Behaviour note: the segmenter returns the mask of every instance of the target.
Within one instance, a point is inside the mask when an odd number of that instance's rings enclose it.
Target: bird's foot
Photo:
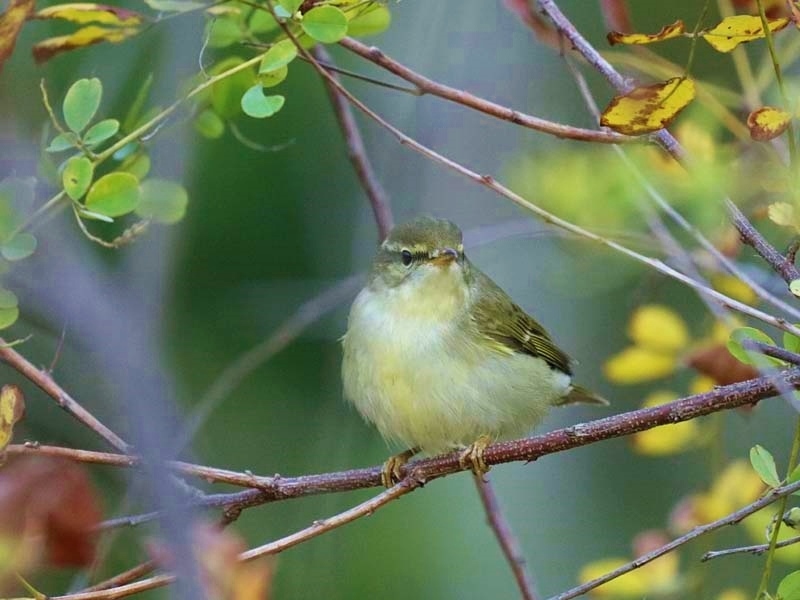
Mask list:
[[[487,435],[481,435],[476,441],[465,449],[459,457],[459,464],[462,469],[470,468],[476,476],[482,478],[488,472],[490,468],[485,462],[483,454],[487,446],[492,442],[492,438]]]
[[[398,454],[392,456],[384,463],[381,474],[381,481],[384,487],[389,488],[399,482],[402,478],[401,469],[413,456],[419,452],[419,448],[414,447]]]

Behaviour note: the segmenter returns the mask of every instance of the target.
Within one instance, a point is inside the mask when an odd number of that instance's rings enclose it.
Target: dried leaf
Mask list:
[[[95,528],[102,518],[97,496],[83,467],[71,461],[37,456],[28,456],[11,460],[0,472],[0,538],[14,540],[19,547],[40,549],[34,555],[37,559],[59,567],[71,566],[80,567],[90,566],[94,558],[96,542]]]
[[[748,115],[747,124],[751,138],[755,141],[768,141],[782,134],[788,127],[791,121],[791,113],[774,107],[766,106],[753,111]]]
[[[24,415],[25,407],[24,396],[21,389],[17,386],[12,384],[5,384],[0,389],[0,462],[2,461],[3,453],[5,449],[12,439],[14,425],[21,420]]]
[[[39,64],[44,62],[58,54],[75,49],[103,42],[118,43],[138,33],[139,28],[107,28],[91,25],[80,29],[71,34],[49,38],[33,46],[33,54],[35,61]]]
[[[697,350],[691,353],[687,360],[687,364],[698,372],[711,378],[719,385],[726,385],[752,379],[758,376],[758,371],[753,366],[742,363],[733,356],[722,343]]]
[[[678,20],[669,25],[665,25],[660,31],[654,34],[644,34],[638,33],[624,34],[619,32],[613,31],[607,34],[607,39],[611,45],[620,44],[634,44],[639,45],[662,41],[681,36],[685,31],[685,27],[682,20]]]
[[[625,135],[639,135],[659,130],[667,126],[695,97],[695,86],[692,80],[687,78],[674,78],[664,82],[647,86],[638,87],[624,95],[614,97],[601,116],[601,124]]]
[[[700,34],[716,51],[726,53],[732,51],[740,44],[763,38],[764,34],[760,17],[752,15],[736,15],[725,18],[715,27]],[[784,28],[790,21],[786,18],[780,18],[767,21],[769,30],[774,33]]]
[[[136,12],[112,6],[90,3],[69,3],[65,4],[57,4],[38,11],[33,17],[39,19],[63,19],[77,24],[96,23],[120,27],[134,27],[139,25],[145,20],[144,16]]]
[[[35,0],[11,0],[6,11],[0,17],[0,71],[4,63],[12,53],[19,33],[25,21],[33,11],[35,4]]]

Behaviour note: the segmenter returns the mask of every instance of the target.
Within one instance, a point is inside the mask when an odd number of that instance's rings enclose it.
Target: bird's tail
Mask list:
[[[557,401],[555,403],[556,406],[562,406],[577,403],[583,403],[604,406],[608,406],[609,402],[602,397],[580,386],[573,385],[568,393]]]

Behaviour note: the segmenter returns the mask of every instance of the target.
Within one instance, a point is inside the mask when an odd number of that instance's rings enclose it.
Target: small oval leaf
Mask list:
[[[772,346],[775,345],[774,341],[766,334],[759,330],[752,327],[741,327],[732,332],[726,346],[729,352],[738,360],[743,363],[758,366],[768,366],[782,363],[776,363],[771,359],[755,352],[744,348],[743,343],[746,339]]]
[[[701,32],[701,36],[716,50],[723,53],[730,52],[740,44],[748,42],[765,37],[760,16],[755,15],[735,15],[724,18],[715,28]],[[790,22],[786,17],[767,21],[769,30],[774,33],[784,28]]]
[[[601,124],[625,135],[640,135],[659,130],[669,125],[672,121],[695,97],[695,85],[691,79],[678,77],[653,85],[638,87],[624,95],[614,97],[601,116]]]
[[[278,0],[278,4],[290,15],[294,15],[302,4],[304,0]]]
[[[284,95],[277,95],[265,96],[261,85],[257,84],[249,89],[241,98],[241,106],[243,111],[248,115],[255,118],[264,118],[272,116],[278,112],[282,107],[285,101]]]
[[[775,462],[773,457],[769,451],[759,445],[756,445],[750,449],[750,461],[753,468],[765,484],[773,488],[780,486],[780,479],[777,473]]]
[[[302,29],[313,39],[323,43],[334,43],[339,41],[347,35],[348,27],[348,20],[344,13],[339,9],[330,5],[322,5],[313,8],[303,15],[303,19],[301,23]]]
[[[178,222],[184,217],[188,201],[188,194],[184,187],[177,183],[172,181],[157,179],[149,179],[141,183],[141,195],[139,204],[136,209],[136,213],[144,218],[167,224],[172,224]]]
[[[785,576],[778,585],[777,592],[778,597],[782,600],[800,600],[800,571],[795,571]]]
[[[56,136],[45,150],[52,153],[59,152],[77,147],[79,137],[74,132],[66,132]]]
[[[113,136],[119,131],[120,125],[119,121],[113,118],[103,120],[90,127],[83,138],[83,143],[90,147],[93,147],[107,140]]]
[[[747,124],[751,138],[755,141],[768,141],[782,134],[788,127],[791,121],[791,113],[774,107],[766,106],[753,111],[748,115]]]
[[[205,109],[197,115],[194,121],[194,129],[204,137],[210,139],[216,139],[222,136],[225,130],[225,122],[211,109]]]
[[[13,308],[4,308],[0,309],[0,330],[4,329],[14,324],[17,320],[19,316],[19,310],[17,306]]]
[[[258,70],[259,74],[272,72],[284,67],[294,60],[297,55],[297,49],[294,43],[290,39],[285,39],[275,44],[267,51],[262,59]]]
[[[0,255],[8,261],[15,261],[24,259],[33,254],[37,246],[37,239],[31,234],[22,232],[17,234],[12,238],[3,243],[0,247]]]
[[[279,84],[284,80],[285,80],[288,74],[288,67],[285,65],[277,69],[266,73],[262,73],[258,75],[258,81],[262,87],[273,87]]]
[[[91,184],[93,176],[93,164],[88,158],[84,156],[70,158],[66,163],[62,172],[62,184],[67,195],[73,200],[79,200],[86,192]]]
[[[91,187],[86,198],[85,205],[88,210],[110,217],[117,217],[132,212],[138,204],[140,192],[138,179],[132,174],[125,172],[115,172],[106,175],[97,180]]]
[[[381,3],[373,3],[361,11],[350,19],[348,25],[347,34],[356,37],[361,37],[379,34],[388,29],[391,23],[391,14],[387,6]]]
[[[634,45],[648,44],[678,37],[685,33],[685,26],[682,20],[678,20],[670,25],[665,25],[660,31],[654,34],[644,34],[638,33],[624,34],[619,32],[613,31],[607,34],[607,39],[610,45],[621,44],[636,44]]]
[[[66,124],[74,133],[80,133],[90,122],[98,110],[102,95],[102,83],[97,77],[90,79],[81,79],[75,82],[66,93],[63,103],[63,113]]]

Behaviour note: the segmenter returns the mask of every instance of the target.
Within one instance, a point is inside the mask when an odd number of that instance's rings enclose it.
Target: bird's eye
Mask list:
[[[407,267],[410,266],[413,260],[413,256],[411,252],[407,249],[403,249],[401,253],[401,258],[403,265]]]

